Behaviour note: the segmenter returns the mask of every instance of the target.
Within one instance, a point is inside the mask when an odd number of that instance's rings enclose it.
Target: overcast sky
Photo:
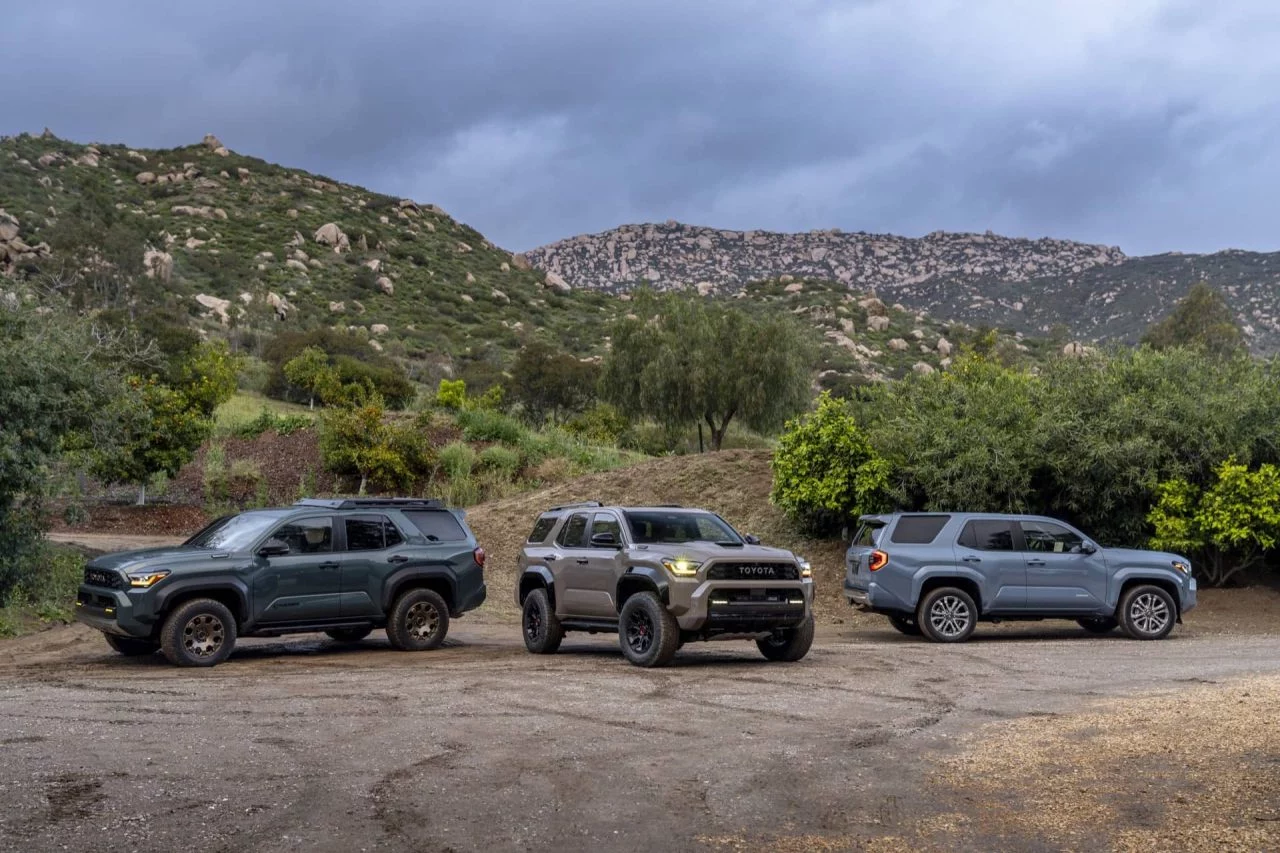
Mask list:
[[[156,147],[190,143],[211,131],[237,151],[440,206],[515,251],[629,222],[673,219],[728,228],[794,231],[829,227],[917,235],[938,229],[1062,237],[1118,245],[1131,254],[1225,248],[1280,249],[1280,4],[1273,0],[655,0],[384,0],[223,0],[219,2],[46,0],[21,5],[3,0],[0,44],[5,77],[0,134],[51,128],[65,138]]]

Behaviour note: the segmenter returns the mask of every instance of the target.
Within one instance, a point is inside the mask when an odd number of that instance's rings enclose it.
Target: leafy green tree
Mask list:
[[[327,354],[330,363],[337,372],[341,386],[357,385],[376,391],[389,409],[403,409],[415,399],[416,389],[399,363],[372,350],[366,339],[337,330],[322,328],[304,332],[283,332],[271,340],[263,349],[263,360],[269,364],[271,372],[264,392],[271,397],[305,403],[311,398],[309,392],[290,382],[283,367],[309,347],[315,347]]]
[[[1218,587],[1236,574],[1259,563],[1280,541],[1280,468],[1266,463],[1253,470],[1231,458],[1217,466],[1215,481],[1204,490],[1184,480],[1173,480],[1160,484],[1158,501],[1148,516],[1155,532],[1151,542],[1154,547],[1191,554],[1201,558],[1193,563],[1203,580]]]
[[[456,380],[440,379],[435,400],[437,406],[454,411],[461,411],[466,407],[467,401],[466,382],[460,379]]]
[[[412,472],[405,454],[404,438],[397,427],[387,419],[384,404],[376,396],[362,404],[336,407],[325,411],[321,416],[320,451],[325,466],[335,473],[357,475],[360,479],[358,493],[364,495],[370,481],[389,486],[399,486],[412,481]]]
[[[92,453],[107,451],[118,442],[122,425],[127,424],[136,404],[119,371],[127,356],[119,341],[99,334],[86,322],[69,316],[59,301],[52,314],[38,315],[39,302],[26,299],[20,286],[12,297],[0,296],[0,572],[0,600],[5,596],[39,554],[40,538],[45,523],[42,508],[51,469],[71,452]]]
[[[672,428],[704,421],[710,429],[711,450],[719,450],[730,424],[737,418],[761,433],[778,429],[808,402],[813,349],[804,334],[788,317],[770,316],[755,318],[736,308],[705,300],[643,294],[635,302],[636,319],[623,319],[614,326],[611,351],[606,361],[600,387],[607,400],[631,417],[648,417]]]
[[[327,354],[317,347],[311,346],[306,348],[297,356],[284,365],[284,373],[291,383],[308,391],[309,408],[313,410],[318,397],[323,404],[331,404],[337,401],[341,394],[341,380],[336,370],[330,364]]]
[[[1194,285],[1178,303],[1170,315],[1152,325],[1143,336],[1142,342],[1156,349],[1167,349],[1173,347],[1185,347],[1201,350],[1213,356],[1226,357],[1238,355],[1247,351],[1242,331],[1233,313],[1220,292],[1201,281]]]
[[[192,409],[204,418],[212,418],[217,408],[231,398],[235,392],[241,359],[230,353],[225,341],[216,340],[200,343],[173,363],[169,372],[169,385],[180,393]]]
[[[520,403],[531,420],[540,423],[550,418],[553,423],[562,423],[568,416],[583,411],[596,397],[596,386],[600,376],[600,369],[595,363],[583,361],[544,342],[534,342],[523,348],[518,355],[512,368],[511,389],[513,398]]]
[[[774,455],[772,501],[794,521],[811,530],[827,533],[837,530],[850,519],[863,513],[882,509],[886,506],[889,466],[875,452],[848,405],[824,392],[819,398],[816,410],[789,422]]]

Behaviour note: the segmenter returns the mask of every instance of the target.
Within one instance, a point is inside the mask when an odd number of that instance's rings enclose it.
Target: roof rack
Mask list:
[[[685,508],[680,504],[655,504],[654,507],[657,508]]]
[[[592,507],[600,507],[604,505],[598,500],[587,501],[572,503],[552,507],[546,512],[556,512],[568,509]]]
[[[354,498],[326,499],[308,498],[295,501],[294,506],[318,507],[332,509],[387,508],[431,508],[436,509],[445,508],[444,502],[437,499],[385,498]]]

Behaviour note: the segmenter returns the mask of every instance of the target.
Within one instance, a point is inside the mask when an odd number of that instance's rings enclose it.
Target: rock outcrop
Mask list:
[[[331,247],[335,253],[347,252],[350,248],[350,242],[348,236],[341,230],[337,224],[331,222],[323,225],[314,233],[313,237],[316,243],[322,244]]]

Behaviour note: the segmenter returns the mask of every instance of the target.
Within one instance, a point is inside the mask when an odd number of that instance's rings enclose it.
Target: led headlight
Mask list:
[[[663,558],[661,562],[664,567],[673,575],[680,577],[690,577],[696,574],[701,565],[701,562],[684,559],[677,559]]]
[[[796,559],[800,572],[800,578],[813,578],[811,563],[808,560],[801,557]]]
[[[166,577],[171,573],[167,570],[161,570],[157,571],[152,571],[128,573],[129,582],[131,587],[138,588],[148,588]]]
[[[1188,563],[1181,561],[1173,561],[1172,565],[1177,570],[1185,574],[1190,574],[1191,569]]]

